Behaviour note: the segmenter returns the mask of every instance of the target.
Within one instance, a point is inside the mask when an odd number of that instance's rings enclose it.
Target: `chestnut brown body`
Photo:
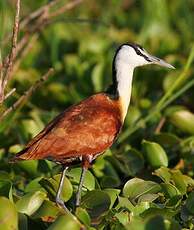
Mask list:
[[[67,165],[76,161],[80,158],[89,155],[93,160],[98,154],[102,153],[111,146],[120,130],[122,125],[121,112],[119,100],[111,99],[106,93],[100,93],[90,97],[76,105],[70,107],[59,115],[45,127],[45,129],[36,136],[27,144],[26,148],[15,156],[14,160],[48,159]]]

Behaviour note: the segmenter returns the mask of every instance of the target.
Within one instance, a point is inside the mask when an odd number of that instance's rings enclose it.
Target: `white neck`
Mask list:
[[[115,70],[116,68],[116,77],[118,85],[117,88],[119,96],[121,100],[122,110],[122,114],[123,122],[127,113],[128,108],[130,101],[131,96],[132,84],[133,72],[134,68],[129,66],[128,64],[118,60],[116,63]]]

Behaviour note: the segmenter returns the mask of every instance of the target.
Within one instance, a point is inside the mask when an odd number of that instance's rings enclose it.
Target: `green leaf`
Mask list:
[[[191,192],[188,197],[186,201],[186,207],[191,214],[194,215],[194,192]]]
[[[17,230],[18,228],[18,217],[17,213],[16,208],[12,202],[6,198],[1,196],[0,199],[0,228],[3,230],[13,230],[13,229]]]
[[[121,213],[116,213],[115,216],[119,221],[122,225],[126,225],[129,221],[129,216],[127,212],[119,212]]]
[[[177,214],[177,210],[166,208],[161,207],[163,208],[161,208],[157,206],[153,207],[151,207],[143,212],[141,215],[142,218],[145,219],[149,219],[151,217],[159,215],[164,217],[165,218],[171,218]]]
[[[82,207],[86,209],[91,217],[94,218],[96,218],[104,214],[109,209],[111,202],[110,198],[108,194],[102,191],[98,190],[94,190],[88,192],[82,197],[81,206]]]
[[[155,229],[157,225],[157,230],[164,230],[166,229],[165,226],[164,218],[161,216],[157,215],[152,217],[147,221],[147,222],[145,226],[145,229],[148,230],[155,230]]]
[[[83,227],[81,225],[75,216],[68,214],[64,215],[62,215],[58,217],[54,223],[49,226],[48,230],[68,230],[66,229],[73,230],[79,230]]]
[[[8,198],[12,201],[13,201],[12,192],[12,185],[11,181],[7,180],[0,180],[0,196],[6,196]]]
[[[4,171],[0,171],[0,179],[1,181],[8,180],[8,181],[11,180],[11,176],[8,172]],[[0,151],[1,151],[1,150],[0,149]]]
[[[24,192],[25,190],[25,193],[36,191],[41,189],[42,188],[40,184],[41,183],[39,183],[42,178],[43,177],[39,177],[35,178],[36,179],[29,181],[31,182],[27,184],[27,187],[26,185]]]
[[[36,212],[39,209],[46,197],[46,194],[42,191],[35,191],[37,192],[32,192],[25,195],[19,200],[16,203],[16,205],[18,212],[24,213],[28,215],[29,216]]]
[[[123,192],[124,196],[129,198],[133,200],[136,199],[142,195],[150,193],[156,193],[160,191],[161,189],[160,185],[155,182],[151,181],[145,181],[141,179],[135,178],[134,178],[130,180],[124,185]]]
[[[100,182],[102,188],[118,187],[120,184],[120,179],[118,173],[112,163],[108,160],[107,160],[105,164],[104,173],[104,174]],[[110,159],[110,160],[113,159],[109,156],[107,156],[106,159]]]
[[[159,169],[155,170],[154,175],[155,175],[161,178],[164,182],[169,183],[171,178],[171,173],[170,173],[168,168],[164,167],[160,167]]]
[[[156,135],[155,134],[154,138],[156,141],[157,142],[162,145],[170,146],[179,144],[181,140],[181,139],[176,136],[175,134],[169,133],[161,133]]]
[[[27,173],[29,174],[27,175],[33,176],[31,177],[37,176],[38,172],[37,168],[38,166],[38,161],[34,160],[29,160],[27,161],[19,161],[17,164],[21,169],[22,170],[26,172]]]
[[[21,213],[19,213],[19,222],[18,226],[19,230],[28,230],[28,218],[25,214]]]
[[[136,107],[132,105],[129,107],[129,109],[125,119],[125,124],[129,127],[131,126],[140,118],[141,114],[140,110]]]
[[[184,181],[184,183],[187,185],[185,186],[190,186],[194,187],[194,180],[190,177],[186,175],[182,175],[184,176],[182,177]]]
[[[147,230],[145,229],[144,220],[143,222],[142,218],[136,216],[132,216],[130,222],[126,225],[125,226],[127,230]]]
[[[133,217],[134,216],[138,216],[144,212],[148,209],[150,208],[150,203],[148,202],[140,202],[142,203],[138,203],[134,208],[132,212]]]
[[[152,168],[158,168],[162,166],[168,167],[168,158],[165,151],[164,150],[160,145],[154,142],[145,141],[145,139],[142,143],[143,149],[144,149],[146,158],[148,162]]]
[[[180,216],[182,221],[186,222],[190,219],[191,215],[191,214],[187,208],[186,209],[186,205],[183,205],[181,209]]]
[[[95,161],[93,165],[92,169],[94,173],[97,177],[103,177],[104,175],[104,170],[107,164],[107,159],[106,159],[107,157],[112,155],[112,153],[110,149],[107,149],[102,155],[98,156],[98,157]]]
[[[175,196],[180,195],[180,193],[178,189],[173,185],[169,183],[161,183],[160,185],[162,189],[162,191],[165,195],[167,198],[173,198]]]
[[[184,178],[182,173],[178,170],[173,170],[172,173],[172,179],[174,182],[177,189],[179,190],[182,195],[186,194],[187,188],[187,186],[185,182],[184,183]]]
[[[100,182],[101,188],[107,188],[114,187],[112,188],[117,187],[120,185],[120,181],[116,176],[116,178],[113,176],[108,176],[104,175]]]
[[[167,202],[165,204],[166,208],[170,208],[174,209],[178,208],[181,204],[182,200],[182,195],[176,195],[167,200]]]
[[[137,173],[141,171],[144,165],[144,161],[143,154],[141,153],[137,150],[126,145],[125,147],[125,151],[120,154],[116,154],[116,159],[118,159],[118,165],[120,170],[127,175],[131,175],[133,176]]]
[[[61,197],[65,202],[69,200],[71,198],[73,191],[72,185],[68,178],[66,177],[65,177],[63,185],[63,188],[61,192]],[[53,178],[49,179],[52,184],[53,184],[55,189],[56,189],[55,191],[59,190],[58,189],[59,184],[61,176],[59,173],[57,176],[56,174]]]
[[[133,211],[134,209],[134,205],[130,202],[128,198],[119,196],[118,198],[118,202],[119,201],[117,206],[116,209],[118,209],[122,207],[123,208],[125,208],[129,210],[129,211]]]
[[[145,194],[139,197],[138,202],[138,203],[145,202],[152,202],[158,198],[160,196],[158,194],[154,194],[148,193],[150,194]]]
[[[53,199],[55,199],[56,195],[59,185],[61,174],[56,174],[58,175],[53,176],[53,178],[46,179],[44,178],[39,182],[42,186],[48,193],[49,196]],[[61,194],[61,199],[65,201],[65,202],[69,200],[71,197],[73,193],[73,188],[71,183],[67,177],[65,177],[63,185],[63,188]]]
[[[194,114],[187,110],[179,110],[181,111],[177,111],[171,114],[170,114],[169,118],[172,123],[178,128],[183,131],[187,133],[194,134]]]
[[[10,146],[9,151],[9,153],[11,153],[15,154],[22,150],[23,148],[21,145],[17,144]]]
[[[177,221],[173,219],[166,219],[164,220],[165,224],[165,228],[168,230],[182,230],[181,224],[180,226]]]
[[[91,222],[91,219],[87,211],[84,209],[80,207],[79,207],[77,208],[76,209],[76,213],[75,213],[77,217],[84,225],[89,226],[90,226]]]
[[[40,207],[35,213],[33,213],[32,217],[33,219],[37,219],[41,218],[42,220],[46,222],[50,222],[56,219],[56,217],[60,214],[60,210],[59,209],[56,205],[56,204],[50,201],[46,200],[45,200]]]
[[[21,123],[21,128],[23,128],[23,129],[26,134],[27,135],[31,135],[32,137],[39,133],[42,129],[42,125],[39,126],[37,122],[36,122],[32,119],[23,119]]]
[[[113,206],[120,193],[120,190],[118,189],[104,189],[103,191],[107,193],[109,195],[111,202],[109,209],[111,209]]]
[[[94,189],[95,187],[95,179],[92,173],[88,170],[87,170],[84,178],[83,189],[84,187],[90,191]],[[70,179],[72,183],[79,184],[81,173],[82,169],[80,168],[74,168],[67,172],[67,175]]]

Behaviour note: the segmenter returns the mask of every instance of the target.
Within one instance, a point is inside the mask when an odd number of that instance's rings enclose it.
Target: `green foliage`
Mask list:
[[[148,230],[157,229],[165,230],[194,229],[194,123],[194,63],[194,38],[193,1],[174,0],[126,1],[91,1],[87,0],[74,10],[69,11],[45,28],[21,62],[10,83],[10,88],[15,87],[18,91],[1,106],[0,113],[10,106],[31,85],[52,65],[55,70],[55,76],[34,93],[31,98],[3,120],[0,124],[0,229],[20,229],[25,230],[38,229],[62,229],[137,230]],[[81,206],[75,210],[75,195],[78,186],[81,170],[79,166],[68,171],[64,181],[62,197],[68,208],[74,214],[67,214],[55,204],[55,198],[61,172],[61,168],[53,162],[47,161],[28,161],[10,164],[9,159],[13,156],[55,116],[69,106],[96,92],[104,90],[111,82],[111,63],[116,45],[128,41],[138,42],[155,55],[164,58],[175,66],[177,70],[168,72],[161,68],[152,66],[136,69],[134,78],[131,104],[123,129],[119,138],[112,148],[96,159],[91,169],[87,172],[83,186]],[[0,56],[5,57],[9,49],[9,44],[5,42],[7,34],[11,32],[14,9],[10,1],[0,1]],[[22,5],[22,17],[48,2],[46,0],[38,1],[23,0]]]
[[[14,229],[18,229],[18,213],[17,213],[15,205],[8,199],[4,197],[1,196],[0,199],[0,225],[1,229],[9,230]]]
[[[147,160],[149,164],[152,168],[158,168],[162,166],[168,167],[168,159],[166,154],[163,148],[157,143],[146,141],[144,140],[142,144],[145,151],[145,155]]]

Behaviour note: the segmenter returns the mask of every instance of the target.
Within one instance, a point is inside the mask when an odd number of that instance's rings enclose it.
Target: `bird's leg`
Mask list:
[[[83,167],[82,168],[81,177],[80,178],[78,190],[76,196],[76,207],[79,207],[81,198],[81,194],[84,180],[85,174],[87,170],[87,168]]]
[[[67,212],[69,212],[69,211],[65,205],[63,200],[61,199],[61,195],[60,197],[63,187],[63,185],[66,172],[68,168],[69,167],[64,167],[61,175],[59,186],[57,192],[56,199],[56,203],[60,206]]]
[[[92,162],[92,156],[90,155],[85,156],[83,157],[82,166],[82,170],[79,183],[78,190],[76,196],[76,207],[79,207],[80,206],[81,196],[82,189],[84,181],[85,174],[89,167],[91,162]]]

